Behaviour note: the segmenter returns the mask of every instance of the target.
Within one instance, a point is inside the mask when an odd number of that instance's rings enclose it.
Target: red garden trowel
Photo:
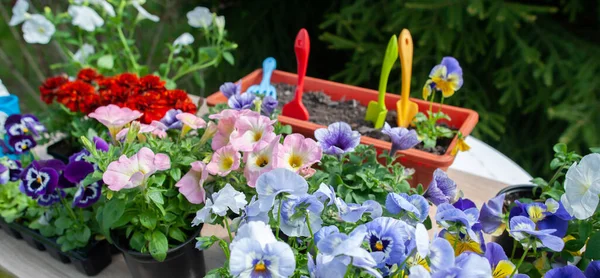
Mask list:
[[[303,104],[302,102],[304,79],[306,74],[310,45],[309,37],[307,32],[304,28],[299,31],[295,41],[295,52],[297,60],[297,69],[298,81],[294,99],[285,105],[283,106],[282,115],[305,121],[309,120],[309,112]]]

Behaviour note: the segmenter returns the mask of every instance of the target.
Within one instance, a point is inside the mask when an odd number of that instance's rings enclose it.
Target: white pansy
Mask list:
[[[95,53],[95,49],[94,49],[93,45],[91,45],[86,43],[82,45],[80,49],[79,48],[75,54],[74,53],[73,59],[81,64],[85,64],[86,61],[89,56]]]
[[[141,6],[146,1],[137,0],[133,0],[132,3],[132,4],[134,7],[138,12],[138,19],[143,20],[143,19],[147,19],[154,22],[159,22],[159,17],[151,14]]]
[[[72,24],[79,27],[84,30],[89,32],[93,32],[96,28],[104,26],[104,20],[100,17],[96,11],[89,7],[85,6],[79,6],[71,5],[68,9],[68,13],[72,18]]]
[[[226,184],[220,191],[212,194],[212,200],[207,198],[205,202],[205,206],[197,212],[192,224],[194,227],[202,223],[212,223],[216,218],[216,216],[225,216],[229,210],[239,215],[241,210],[247,205],[247,202],[244,193],[235,190],[230,184]]]
[[[219,30],[223,30],[225,26],[225,17],[223,16],[217,16],[215,20],[215,23]]]
[[[204,7],[197,7],[191,11],[187,13],[188,23],[190,26],[198,28],[203,27],[207,27],[211,25],[212,23],[212,14],[208,8]]]
[[[575,163],[571,166],[567,172],[564,185],[565,193],[561,196],[561,201],[568,213],[580,220],[588,218],[593,215],[599,203],[600,185],[600,154],[593,153],[583,157],[579,164]]]
[[[174,41],[173,46],[175,47],[174,52],[174,54],[178,54],[181,50],[182,46],[184,46],[192,44],[194,42],[194,38],[191,34],[186,32],[181,35]]]
[[[9,94],[8,90],[4,85],[1,79],[0,81],[0,96],[8,96]]]
[[[15,26],[25,21],[29,16],[28,12],[27,11],[29,7],[29,3],[25,0],[18,0],[15,4],[12,9],[13,14],[10,20],[9,25],[11,26]]]
[[[55,26],[48,20],[43,16],[38,14],[34,14],[29,17],[22,26],[23,36],[26,42],[31,44],[35,43],[42,44],[47,44],[56,30]]]

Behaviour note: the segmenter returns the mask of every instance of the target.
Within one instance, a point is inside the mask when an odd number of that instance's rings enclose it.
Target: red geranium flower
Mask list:
[[[140,111],[140,112],[144,113],[139,121],[145,124],[150,124],[154,120],[159,121],[166,113],[166,112],[172,108],[172,106],[168,106],[164,99],[162,98],[160,94],[154,92],[150,92],[142,95],[136,95],[129,98],[125,104],[125,106],[131,109]]]
[[[90,83],[103,79],[103,76],[91,68],[87,68],[79,71],[78,76],[77,74],[77,79],[85,82]]]
[[[123,87],[124,88],[137,88],[139,85],[140,81],[137,75],[136,74],[128,73],[124,73],[115,77],[115,83],[119,86]]]
[[[146,75],[140,79],[140,83],[138,87],[139,91],[137,92],[142,93],[150,91],[158,92],[160,93],[166,90],[164,86],[166,82],[160,80],[160,77],[153,75]]]
[[[87,114],[91,112],[97,108],[100,104],[100,100],[99,95],[97,95],[93,86],[87,83],[80,80],[75,80],[75,81],[67,83],[60,87],[57,94],[56,100],[64,105],[72,111],[76,112],[80,112]]]
[[[62,75],[54,77],[47,78],[43,84],[39,88],[41,94],[41,98],[45,103],[49,104],[53,102],[60,87],[64,84],[68,82],[68,79],[66,75]]]
[[[185,91],[177,89],[175,90],[171,90],[163,92],[163,97],[166,101],[168,106],[173,108],[182,110],[183,112],[192,113],[196,113],[198,107],[194,104]]]

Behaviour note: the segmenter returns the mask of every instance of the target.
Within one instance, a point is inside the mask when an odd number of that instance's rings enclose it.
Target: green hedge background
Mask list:
[[[196,6],[202,5],[225,17],[230,39],[238,43],[235,67],[224,64],[203,73],[204,80],[188,78],[178,85],[192,94],[207,95],[215,91],[224,81],[235,81],[260,66],[264,57],[273,56],[278,60],[278,69],[296,71],[293,41],[298,30],[304,26],[312,37],[308,75],[377,89],[381,61],[389,37],[408,27],[415,43],[412,88],[413,97],[419,97],[429,71],[444,56],[454,56],[460,61],[464,72],[465,85],[448,103],[474,109],[480,113],[480,121],[473,134],[510,157],[534,176],[549,174],[548,165],[553,153],[550,147],[558,141],[567,143],[570,148],[586,154],[589,147],[600,146],[600,1],[570,0],[551,1],[445,0],[408,1],[396,0],[289,1],[269,0],[178,1],[172,0],[147,0],[146,9],[162,18],[160,23],[145,22],[138,28],[136,37],[144,62],[155,69],[159,59],[164,59],[167,51],[164,46],[189,29],[185,14]],[[0,77],[11,92],[22,97],[24,110],[34,112],[45,109],[38,100],[37,89],[42,78],[61,72],[50,67],[62,59],[52,45],[27,45],[22,41],[20,27],[11,29],[6,24],[11,12],[12,0],[0,0]],[[66,10],[67,4],[49,0],[32,0],[32,4],[38,9],[48,6],[55,10]],[[399,92],[399,62],[391,75],[388,91]]]

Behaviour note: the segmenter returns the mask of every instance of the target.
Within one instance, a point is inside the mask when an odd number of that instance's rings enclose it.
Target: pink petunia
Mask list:
[[[167,133],[166,132],[167,128],[163,123],[156,121],[151,121],[153,122],[149,125],[144,124],[140,123],[140,129],[138,134],[151,133],[151,134],[156,136],[161,139],[166,137]],[[129,132],[129,128],[125,128],[123,129],[117,133],[116,138],[119,142],[120,141],[125,138],[128,132]]]
[[[143,147],[139,152],[129,158],[123,154],[118,161],[111,162],[103,175],[103,180],[110,190],[117,191],[124,189],[134,188],[139,186],[143,186],[149,177],[157,171],[170,169],[171,165],[169,156],[165,154],[154,154],[154,152],[147,147]]]
[[[230,135],[234,130],[236,122],[241,116],[259,115],[259,113],[249,110],[240,110],[226,109],[217,114],[210,115],[208,118],[218,120],[217,131],[212,141],[211,147],[215,151],[229,144],[230,142]]]
[[[261,149],[255,149],[254,151],[245,153],[244,157],[246,165],[245,164],[244,174],[250,187],[255,187],[256,181],[260,175],[271,170],[275,168],[278,149],[280,145],[279,142],[281,136],[277,136],[265,147]]]
[[[276,121],[259,114],[250,114],[248,115],[244,115],[238,118],[234,125],[234,129],[230,136],[231,143],[238,151],[247,152],[257,149],[262,149],[265,147],[276,137],[273,125]]]
[[[205,199],[206,193],[203,187],[204,183],[208,177],[207,167],[204,163],[200,161],[196,161],[191,164],[191,169],[174,185],[179,188],[179,192],[184,195],[189,202],[193,204],[199,204],[204,203]]]
[[[190,131],[206,127],[206,122],[202,119],[193,114],[189,113],[181,113],[177,115],[176,114],[176,118],[183,123],[182,133],[182,137]]]
[[[232,171],[239,169],[241,155],[232,145],[228,145],[217,150],[213,155],[210,162],[207,167],[208,172],[213,175],[226,176]]]
[[[98,107],[94,112],[88,114],[88,117],[96,119],[104,125],[109,129],[111,135],[116,139],[117,134],[124,126],[133,121],[141,117],[144,113],[126,108],[122,108],[112,104],[111,105]]]
[[[322,148],[312,139],[306,138],[300,134],[292,134],[285,137],[283,144],[278,150],[277,159],[277,168],[285,168],[298,173],[301,169],[309,167],[320,160],[322,156]]]

